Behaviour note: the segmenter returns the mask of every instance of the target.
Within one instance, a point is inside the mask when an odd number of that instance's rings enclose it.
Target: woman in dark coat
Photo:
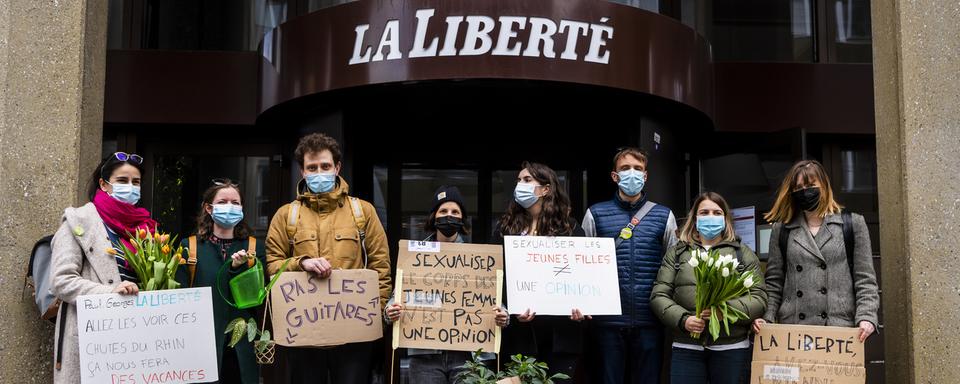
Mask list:
[[[523,236],[584,236],[584,232],[575,219],[571,217],[570,199],[559,185],[559,179],[553,170],[543,164],[524,162],[518,177],[513,200],[499,222],[492,238],[493,244],[503,244],[503,237],[508,235]],[[580,321],[590,318],[573,307],[570,317],[548,316],[538,316],[528,309],[521,314],[504,329],[502,355],[507,356],[519,353],[537,358],[547,363],[551,372],[563,373],[573,377],[582,348],[582,331]]]
[[[217,274],[229,259],[230,265],[222,278],[220,289],[228,299],[233,300],[228,283],[231,278],[253,266],[253,260],[248,259],[248,252],[256,250],[256,256],[262,263],[265,255],[263,244],[252,237],[250,228],[243,221],[243,209],[239,186],[228,180],[218,180],[204,192],[195,235],[182,240],[182,246],[189,248],[190,257],[196,260],[195,268],[184,264],[177,270],[177,279],[183,287],[213,287],[212,295],[215,337],[218,341],[216,346],[221,383],[238,382],[245,384],[259,384],[259,370],[252,343],[245,337],[232,348],[228,347],[231,335],[224,333],[227,323],[236,318],[255,318],[259,324],[262,318],[257,317],[253,309],[238,309],[226,302],[217,289]]]

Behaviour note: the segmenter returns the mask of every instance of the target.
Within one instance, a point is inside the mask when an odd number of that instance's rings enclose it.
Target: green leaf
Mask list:
[[[151,291],[155,290],[156,286],[156,280],[152,278],[147,282],[147,284],[145,290],[147,291]]]
[[[161,281],[162,277],[164,276],[164,272],[167,265],[161,262],[154,262],[153,265],[153,276],[158,282]]]
[[[257,330],[257,325],[254,319],[250,318],[247,322],[247,328],[246,330],[247,334],[248,342],[254,342],[252,341],[256,338]]]
[[[260,337],[260,341],[270,341],[271,339],[271,334],[270,330],[266,330],[266,329],[261,333]]]
[[[232,332],[233,329],[238,322],[241,322],[245,320],[242,318],[235,318],[228,323],[225,328],[224,334],[228,334]]]
[[[242,319],[234,325],[232,332],[231,339],[228,345],[232,348],[243,338],[244,333],[246,330],[246,322]]]

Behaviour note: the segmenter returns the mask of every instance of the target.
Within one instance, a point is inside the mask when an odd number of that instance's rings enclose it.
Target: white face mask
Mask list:
[[[515,200],[519,205],[526,209],[532,206],[539,200],[539,196],[535,195],[535,189],[538,185],[530,184],[518,183],[515,188],[514,194]]]
[[[133,205],[137,204],[140,198],[140,194],[141,190],[140,186],[136,186],[131,183],[123,184],[115,184],[107,182],[108,184],[112,186],[112,193],[110,193],[111,197],[112,197],[119,201]]]

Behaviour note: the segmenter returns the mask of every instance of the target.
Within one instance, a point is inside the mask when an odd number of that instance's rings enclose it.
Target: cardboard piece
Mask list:
[[[528,308],[538,316],[547,315],[570,316],[572,309],[577,308],[585,315],[621,315],[620,290],[614,242],[613,238],[513,236],[506,236],[504,240],[507,300],[508,309],[510,314],[523,314]]]
[[[858,340],[859,328],[771,324],[765,324],[755,339],[753,358],[751,369],[751,384],[784,383],[802,383],[863,384],[865,380],[864,355],[864,344]]]
[[[215,342],[211,291],[210,287],[158,291],[142,291],[137,295],[102,294],[81,296],[76,300],[80,351],[81,383],[191,383],[218,381],[218,366]]]
[[[496,382],[498,384],[522,384],[522,383],[519,377],[513,376],[515,377],[510,377],[502,379]]]
[[[273,336],[278,345],[293,347],[313,347],[338,345],[376,340],[383,336],[378,273],[372,270],[351,269],[347,270],[334,270],[329,278],[323,279],[306,272],[285,272],[281,274],[271,291]]]
[[[400,244],[397,266],[402,292],[397,292],[404,308],[399,324],[399,347],[449,350],[497,352],[498,328],[495,323],[495,310],[499,305],[497,277],[503,266],[502,246],[496,245],[429,242],[402,240]]]

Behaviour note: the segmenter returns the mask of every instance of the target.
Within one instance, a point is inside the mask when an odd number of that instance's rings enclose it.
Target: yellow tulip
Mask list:
[[[112,248],[107,248],[106,253],[110,255],[116,256],[118,253],[116,249],[111,247]]]
[[[162,254],[166,255],[170,253],[171,249],[169,245],[164,245],[161,249]]]

